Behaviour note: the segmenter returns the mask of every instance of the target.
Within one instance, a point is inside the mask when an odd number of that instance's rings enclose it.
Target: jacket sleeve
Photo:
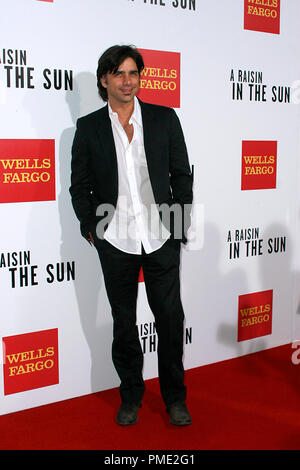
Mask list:
[[[77,123],[77,127],[74,138],[72,148],[71,175],[71,185],[69,189],[71,195],[72,203],[75,213],[80,222],[81,234],[88,240],[88,234],[91,230],[91,226],[94,219],[91,190],[91,187],[89,175],[89,148],[85,137],[81,119],[78,119]]]
[[[174,202],[179,204],[181,208],[182,217],[181,221],[182,240],[183,244],[187,242],[186,234],[191,222],[191,210],[193,198],[193,176],[190,167],[186,145],[180,122],[175,111],[171,108],[170,128],[169,157],[170,179],[170,183]]]

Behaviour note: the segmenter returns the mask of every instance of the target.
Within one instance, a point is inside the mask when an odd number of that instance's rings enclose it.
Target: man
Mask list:
[[[189,224],[190,206],[192,202],[192,179],[185,142],[179,121],[173,109],[144,103],[137,99],[140,77],[144,64],[141,54],[132,46],[112,46],[98,60],[97,83],[101,98],[108,102],[107,106],[78,120],[72,150],[72,171],[70,191],[75,212],[81,224],[81,233],[98,251],[109,301],[112,309],[113,323],[112,359],[120,380],[121,405],[117,414],[117,423],[124,426],[136,423],[145,387],[142,374],[143,356],[136,323],[136,305],[139,273],[142,268],[149,305],[154,315],[158,340],[158,365],[160,390],[172,423],[176,425],[186,425],[191,423],[191,418],[186,406],[186,388],[184,384],[183,351],[183,329],[184,315],[181,302],[179,276],[180,242],[186,242],[186,229]]]

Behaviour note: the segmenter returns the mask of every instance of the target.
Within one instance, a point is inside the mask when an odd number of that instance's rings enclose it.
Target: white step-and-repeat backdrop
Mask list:
[[[80,235],[78,222],[72,210],[68,188],[70,184],[70,151],[77,118],[104,105],[98,96],[95,73],[99,56],[112,44],[133,44],[141,50],[146,66],[141,79],[140,99],[173,107],[181,120],[194,173],[194,215],[189,245],[183,249],[181,266],[182,296],[185,312],[185,368],[192,368],[292,342],[300,330],[298,308],[299,281],[298,270],[299,171],[300,33],[300,1],[293,0],[2,0],[0,43],[0,197],[1,237],[0,260],[1,310],[0,334],[1,338],[0,413],[4,414],[118,386],[119,382],[111,361],[112,321],[99,262],[95,251]],[[141,272],[138,303],[138,326],[145,357],[144,378],[157,377],[155,324],[148,306]]]

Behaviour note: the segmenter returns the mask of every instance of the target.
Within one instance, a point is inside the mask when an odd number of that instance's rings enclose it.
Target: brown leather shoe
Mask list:
[[[192,423],[192,420],[189,412],[186,406],[185,402],[177,402],[167,407],[167,411],[170,416],[170,423],[174,425],[181,426],[183,426],[188,425]]]
[[[127,403],[122,403],[119,409],[117,414],[116,421],[118,424],[123,426],[135,424],[138,420],[138,411],[141,406],[141,403],[137,404]]]

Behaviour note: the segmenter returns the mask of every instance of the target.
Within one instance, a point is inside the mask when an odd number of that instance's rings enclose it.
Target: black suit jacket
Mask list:
[[[72,148],[71,181],[70,191],[75,212],[80,222],[81,232],[84,237],[88,239],[88,232],[93,232],[97,223],[96,210],[99,204],[110,204],[116,208],[118,196],[118,176],[117,159],[109,113],[107,104],[106,106],[88,115],[78,119],[77,126]],[[159,205],[166,203],[170,206],[174,203],[179,203],[181,207],[187,206],[186,216],[188,221],[192,199],[192,178],[184,137],[178,117],[172,108],[144,103],[140,101],[144,136],[144,144],[149,174],[155,201]],[[169,226],[163,222],[171,232],[174,232],[174,219]],[[189,224],[189,220],[185,225],[185,232]],[[181,241],[186,242],[184,233]]]

